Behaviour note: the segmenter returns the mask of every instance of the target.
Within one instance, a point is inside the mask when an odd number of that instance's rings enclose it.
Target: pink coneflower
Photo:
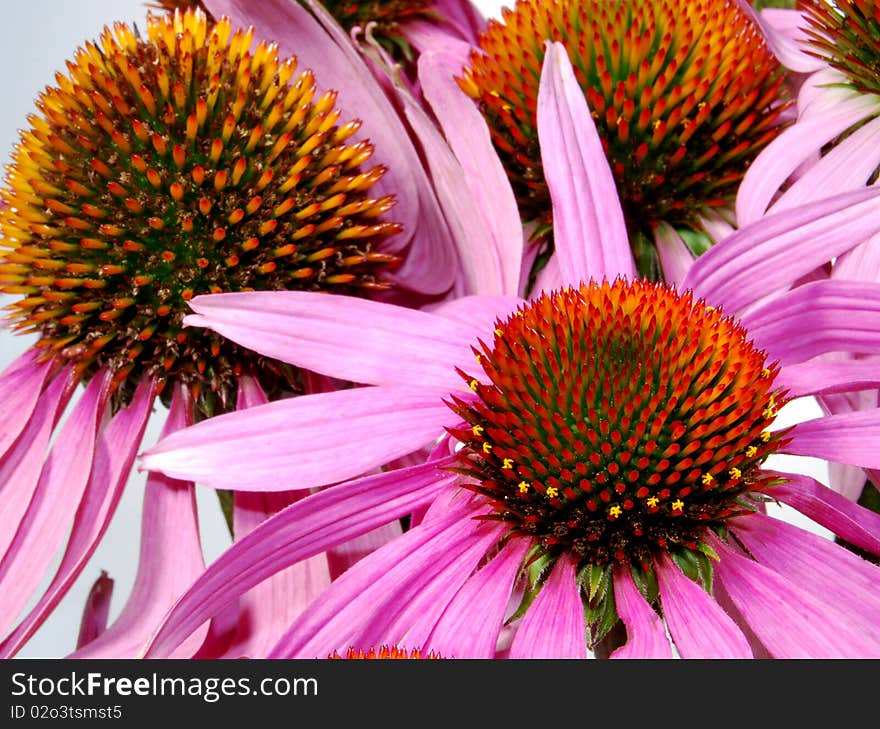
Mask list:
[[[491,20],[467,58],[467,66],[456,70],[462,90],[477,103],[491,132],[492,141],[512,182],[524,221],[537,221],[536,238],[549,231],[552,215],[535,117],[540,71],[546,41],[560,42],[567,48],[579,85],[586,96],[615,180],[640,273],[654,277],[661,275],[653,242],[659,225],[703,231],[705,218],[730,217],[736,187],[753,158],[781,130],[788,101],[783,72],[755,23],[736,2],[721,0],[664,3],[647,0],[631,2],[518,0],[512,7],[503,9],[499,20]]]
[[[618,197],[607,173],[589,177],[605,157],[588,115],[575,113],[577,83],[562,46],[553,44],[546,54],[537,114],[554,116],[565,137],[578,139],[585,156],[571,163],[572,187],[554,199],[555,209],[577,214],[584,227],[570,225],[572,217],[555,215],[556,256],[568,286],[531,298],[465,297],[429,313],[362,300],[350,308],[333,296],[291,292],[199,297],[189,322],[323,373],[363,383],[368,386],[290,400],[216,418],[172,435],[144,456],[144,467],[213,486],[268,490],[330,486],[269,519],[218,559],[175,606],[154,636],[146,656],[164,655],[225,604],[278,570],[390,520],[411,514],[412,528],[352,566],[296,619],[270,656],[316,657],[356,646],[394,645],[452,657],[492,657],[505,621],[515,627],[509,657],[581,657],[607,647],[614,630],[625,629],[625,644],[610,643],[616,657],[664,657],[676,650],[680,656],[880,656],[878,567],[835,544],[763,513],[767,499],[787,503],[865,550],[880,552],[880,517],[852,504],[808,476],[769,470],[763,461],[774,452],[809,456],[876,467],[879,411],[824,417],[781,430],[771,427],[781,404],[816,392],[877,386],[876,372],[815,359],[828,351],[879,351],[880,285],[821,281],[804,285],[765,304],[761,300],[868,233],[877,191],[864,190],[771,217],[735,233],[696,261],[680,288],[635,280]],[[361,475],[432,441],[437,445],[426,463],[366,476]],[[597,226],[599,211],[617,224]],[[549,138],[550,154],[563,141]]]
[[[285,364],[258,356],[215,334],[182,329],[181,321],[193,296],[211,292],[295,288],[365,295],[403,290],[422,298],[439,297],[451,287],[456,274],[450,238],[428,178],[407,135],[395,140],[385,159],[401,162],[394,171],[373,159],[374,145],[360,136],[361,121],[341,114],[335,91],[319,90],[314,73],[267,42],[253,43],[254,29],[235,30],[227,18],[209,24],[202,12],[149,17],[144,36],[119,23],[82,48],[41,98],[14,154],[2,195],[0,289],[19,298],[9,306],[14,329],[39,336],[37,342],[0,376],[0,483],[3,487],[0,562],[2,655],[14,654],[53,609],[87,561],[110,521],[156,399],[175,411],[169,421],[175,427],[236,407],[244,379],[272,397],[304,390],[303,376]],[[145,531],[169,503],[178,503],[191,518],[191,484],[153,480],[146,493],[160,501],[145,509]],[[72,526],[61,567],[34,609],[10,632]],[[360,95],[386,98],[365,66],[345,66]],[[385,134],[392,111],[386,102],[364,102],[360,112]],[[168,582],[177,590],[201,568],[199,555]],[[405,201],[378,187],[389,180],[403,185]],[[58,425],[79,384],[86,386],[63,425]],[[143,594],[162,592],[148,580]]]
[[[802,205],[824,195],[855,189],[875,182],[880,164],[880,78],[872,61],[880,51],[880,35],[876,32],[880,8],[875,2],[804,2],[799,10],[765,10],[762,15],[768,35],[783,52],[779,54],[786,66],[799,74],[798,120],[762,152],[746,175],[737,197],[737,221],[744,225],[768,213]],[[875,236],[809,275],[840,280],[880,281],[880,238]],[[817,400],[827,413],[840,413],[875,408],[879,402],[876,389],[856,392],[819,394]],[[877,493],[867,482],[864,470],[834,462],[831,467],[831,485],[852,500]],[[869,470],[867,475],[876,483],[879,475]],[[861,366],[870,366],[860,354]]]

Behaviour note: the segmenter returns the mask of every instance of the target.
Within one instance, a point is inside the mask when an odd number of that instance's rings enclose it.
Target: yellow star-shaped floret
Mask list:
[[[484,431],[484,430],[483,426],[479,425],[474,425],[472,428],[472,433],[476,436],[481,436]]]
[[[551,486],[546,489],[546,494],[548,498],[554,498],[559,495],[558,494],[558,489],[554,487]]]
[[[502,469],[512,469],[514,463],[512,459],[508,458],[504,458],[503,460]]]
[[[711,485],[714,481],[714,476],[710,473],[704,473],[701,479],[702,484],[707,486]]]
[[[484,442],[482,446],[482,449],[485,454],[489,454],[492,449],[492,444],[488,443],[489,442]]]
[[[622,511],[621,507],[618,505],[614,505],[609,508],[608,513],[610,518],[615,519],[621,515]]]
[[[745,452],[746,456],[750,458],[754,457],[757,453],[757,449],[756,447],[752,445],[747,448]]]
[[[659,499],[655,496],[650,496],[646,501],[647,505],[652,508],[657,506],[659,502]]]
[[[732,479],[740,479],[742,474],[741,473],[740,469],[736,468],[738,467],[732,467],[728,472]]]
[[[526,493],[529,489],[530,486],[528,482],[524,481],[522,481],[518,484],[518,488],[521,494],[522,493]]]
[[[676,499],[673,503],[672,501],[671,507],[673,511],[679,511],[683,509],[684,503],[684,502],[679,499]]]

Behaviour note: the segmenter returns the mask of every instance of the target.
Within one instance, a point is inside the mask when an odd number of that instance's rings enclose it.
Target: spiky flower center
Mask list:
[[[491,20],[459,83],[465,92],[479,102],[526,218],[546,220],[550,211],[549,196],[543,174],[536,127],[536,103],[546,40],[564,43],[588,102],[616,181],[625,216],[632,231],[647,231],[657,220],[692,225],[701,209],[728,205],[750,161],[776,135],[785,92],[780,67],[752,22],[732,0],[617,0],[519,0],[512,10],[502,9],[502,22]]]
[[[146,39],[121,23],[78,51],[55,86],[45,90],[13,156],[2,197],[0,291],[23,296],[10,307],[18,330],[38,332],[46,355],[71,359],[84,377],[103,367],[111,367],[124,394],[145,374],[187,385],[199,395],[213,394],[227,402],[242,371],[268,379],[277,368],[214,334],[181,326],[189,298],[201,293],[296,288],[356,294],[386,287],[380,273],[398,258],[383,251],[383,243],[400,227],[381,218],[394,205],[391,197],[370,198],[368,193],[385,171],[380,167],[365,168],[373,149],[367,142],[350,143],[361,122],[340,123],[333,91],[318,95],[311,71],[297,71],[296,59],[280,60],[274,46],[260,43],[251,51],[251,31],[232,32],[228,19],[209,25],[204,14],[193,11],[149,18]]]
[[[836,0],[832,3],[825,0],[804,3],[802,10],[808,22],[804,30],[809,40],[806,52],[825,61],[843,73],[857,90],[864,93],[880,94],[880,5],[871,0]]]
[[[751,344],[740,326],[700,300],[655,283],[619,280],[612,284],[592,284],[543,295],[497,325],[492,345],[481,344],[476,355],[485,375],[466,377],[474,393],[473,399],[456,399],[452,407],[468,425],[450,432],[465,444],[463,470],[474,482],[469,486],[489,499],[498,518],[510,524],[514,532],[531,537],[546,554],[572,553],[584,564],[644,563],[658,550],[698,550],[705,531],[746,510],[740,499],[747,492],[760,490],[767,479],[759,464],[778,447],[780,436],[767,430],[783,400],[773,389],[776,365],[767,366],[765,355]]]

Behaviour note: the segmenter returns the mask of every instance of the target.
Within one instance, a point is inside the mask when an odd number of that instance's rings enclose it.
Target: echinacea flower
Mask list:
[[[880,519],[807,476],[770,469],[765,459],[782,452],[877,467],[879,410],[818,418],[787,428],[772,427],[781,404],[819,392],[877,387],[876,370],[821,359],[829,351],[877,352],[880,345],[880,285],[837,281],[807,283],[766,303],[764,297],[785,288],[833,250],[840,253],[873,230],[878,191],[863,190],[790,210],[739,230],[696,261],[680,288],[634,279],[618,196],[607,173],[589,178],[604,153],[590,118],[567,107],[577,83],[562,46],[553,43],[547,49],[537,113],[552,116],[586,154],[570,166],[580,195],[555,199],[554,237],[565,286],[531,298],[466,296],[428,313],[363,300],[343,307],[337,297],[297,292],[234,294],[193,299],[189,324],[204,326],[274,357],[366,385],[227,414],[167,437],[143,457],[144,467],[213,486],[265,490],[329,486],[267,520],[218,559],[168,613],[144,655],[164,656],[228,602],[282,568],[390,520],[410,514],[411,529],[353,565],[297,618],[269,656],[317,657],[358,645],[401,645],[450,657],[493,657],[505,621],[515,629],[509,657],[584,657],[621,624],[627,636],[616,657],[669,657],[673,646],[682,657],[879,656],[878,567],[828,540],[765,514],[765,501],[784,502],[872,554],[880,552]],[[432,441],[436,446],[426,463],[376,474],[369,471]],[[599,211],[617,221],[612,227],[597,225]],[[561,149],[561,138],[546,139],[549,153]]]
[[[756,24],[737,2],[722,0],[665,3],[648,0],[631,2],[518,0],[512,8],[502,10],[501,20],[491,20],[458,75],[462,90],[478,104],[490,129],[492,141],[511,180],[524,221],[538,221],[536,239],[549,230],[552,215],[536,116],[540,72],[546,41],[562,42],[566,48],[598,129],[615,180],[640,272],[655,277],[661,275],[653,243],[659,225],[704,230],[706,217],[729,216],[737,187],[752,159],[780,132],[788,104],[784,73]]]
[[[880,166],[880,84],[876,61],[880,57],[879,6],[876,2],[829,2],[818,0],[794,10],[766,11],[762,14],[777,46],[786,48],[781,58],[800,78],[796,121],[760,154],[744,178],[737,200],[737,221],[744,225],[770,212],[781,211],[827,195],[875,184]],[[810,277],[829,277],[835,280],[880,281],[880,238],[874,236],[811,273]],[[866,471],[836,462],[831,465],[831,486],[852,500],[878,493],[866,481]],[[829,413],[842,413],[877,407],[878,391],[867,389],[857,392],[820,394],[817,402]],[[880,475],[868,469],[867,476],[877,484]],[[865,355],[856,356],[864,365]]]
[[[443,218],[408,136],[396,141],[388,155],[403,164],[394,170],[373,161],[374,144],[360,137],[361,121],[341,115],[335,91],[318,89],[315,74],[268,42],[253,43],[254,29],[235,29],[227,18],[210,24],[201,12],[149,17],[145,36],[120,23],[80,49],[42,96],[13,156],[0,208],[0,291],[18,297],[9,307],[15,330],[37,335],[37,341],[0,376],[0,481],[4,489],[0,535],[0,628],[2,656],[15,653],[64,595],[103,535],[127,479],[153,404],[159,398],[175,412],[168,420],[175,427],[235,407],[244,377],[272,396],[303,390],[303,375],[214,335],[181,328],[187,300],[200,293],[262,289],[302,288],[364,295],[393,288],[435,298],[451,286],[455,273],[449,237],[436,223]],[[173,500],[192,523],[191,485],[153,479],[146,496],[160,500],[145,509],[147,522]],[[61,566],[33,609],[12,629],[72,526]],[[178,590],[202,568],[200,553],[162,584]],[[388,110],[366,103],[360,111],[386,134]],[[365,67],[348,75],[361,85],[360,94],[382,93]],[[405,204],[380,186],[389,179],[405,183]],[[61,426],[57,424],[80,383],[86,388]],[[415,179],[423,190],[416,195],[410,186]],[[155,582],[143,594],[158,594]],[[387,219],[392,206],[401,218]],[[414,159],[419,169],[403,168]]]

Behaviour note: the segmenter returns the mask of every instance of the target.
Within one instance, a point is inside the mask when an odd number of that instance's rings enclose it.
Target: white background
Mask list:
[[[72,2],[57,0],[29,0],[25,2],[5,2],[3,22],[0,26],[0,68],[2,72],[2,108],[0,112],[0,160],[4,165],[18,137],[18,130],[26,125],[26,116],[34,111],[33,103],[39,90],[54,82],[54,72],[65,69],[64,63],[83,42],[98,36],[104,25],[117,20],[144,24],[146,5],[138,0],[79,0]],[[140,513],[144,476],[136,473],[131,476],[115,517],[89,564],[53,614],[19,655],[30,657],[61,657],[74,649],[83,606],[90,587],[103,569],[116,581],[110,615],[111,621],[122,607],[133,583],[139,548]],[[197,487],[205,558],[210,562],[230,543],[213,491]],[[15,337],[8,331],[0,331],[0,369],[4,368],[33,342],[31,337]],[[827,471],[823,464],[809,459],[787,459],[780,467],[805,469],[824,481]],[[165,412],[160,405],[147,430],[143,446],[148,447],[157,440]],[[818,415],[815,405],[783,412],[786,423]],[[478,0],[477,5],[487,14],[496,14],[502,3],[492,0]],[[814,529],[806,519],[785,515],[793,521]],[[0,295],[0,306],[13,299]]]

